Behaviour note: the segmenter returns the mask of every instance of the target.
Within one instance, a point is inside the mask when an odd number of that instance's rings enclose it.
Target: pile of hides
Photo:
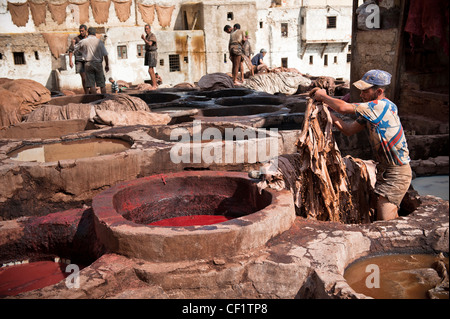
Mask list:
[[[145,83],[140,83],[142,84],[138,84],[136,88],[137,90],[146,91],[155,90],[151,84]]]
[[[164,125],[170,123],[171,117],[167,114],[157,113],[145,111],[144,110],[132,111],[117,112],[108,110],[101,110],[97,109],[94,119],[96,123],[112,126],[140,125]]]
[[[94,105],[90,104],[78,103],[71,103],[61,106],[48,104],[44,105],[30,113],[27,117],[25,121],[28,122],[53,121],[67,120],[76,119],[83,119],[93,121],[93,117],[95,116],[95,110]]]
[[[297,214],[306,218],[324,221],[332,221],[346,223],[370,223],[373,219],[373,205],[375,196],[373,190],[375,182],[375,163],[371,161],[363,161],[359,159],[355,159],[350,156],[342,157],[332,134],[332,120],[327,107],[322,104],[313,103],[313,99],[309,99],[302,132],[296,144],[298,153],[282,155],[261,167],[262,179],[258,184],[260,190],[268,187],[276,189],[287,189],[292,192]]]
[[[313,80],[310,86],[310,90],[317,87],[321,89],[325,89],[326,90],[328,95],[333,96],[335,95],[335,91],[336,87],[335,80],[333,77],[325,76],[321,76],[314,80]]]
[[[124,94],[111,95],[96,104],[72,103],[63,106],[53,105],[45,105],[35,110],[29,114],[26,120],[27,122],[48,121],[53,121],[75,119],[83,119],[103,125],[117,126],[126,125],[153,125],[166,124],[170,122],[171,118],[168,114],[152,113],[149,106],[142,99]]]
[[[210,90],[217,90],[229,88],[234,88],[234,86],[232,78],[228,75],[224,73],[218,73],[220,72],[217,73],[207,74],[201,77],[199,81],[198,82],[198,86],[203,90],[209,91]]]
[[[24,117],[38,107],[40,104],[45,103],[51,100],[51,92],[41,84],[35,81],[26,79],[20,79],[14,80],[6,78],[0,78],[0,126],[8,126],[19,123],[22,121]]]
[[[269,72],[271,73],[258,74],[246,80],[243,86],[247,88],[272,94],[279,93],[290,95],[295,94],[299,89],[299,87],[309,87],[311,84],[311,80],[298,73],[292,72]]]
[[[151,112],[150,108],[146,102],[139,98],[135,97],[125,94],[114,94],[116,95],[111,95],[104,99],[99,103],[95,105],[95,109],[115,111],[117,112],[132,111],[137,111],[141,110]]]

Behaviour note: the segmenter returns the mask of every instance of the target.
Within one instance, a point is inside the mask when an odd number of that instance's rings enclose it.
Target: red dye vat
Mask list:
[[[0,268],[0,297],[13,296],[25,292],[55,284],[67,277],[70,273],[65,273],[66,264],[62,263],[58,263],[51,261],[41,261],[25,264],[21,264]]]
[[[165,219],[148,224],[148,225],[153,226],[196,226],[209,225],[224,222],[233,218],[220,215],[192,215],[190,216],[182,216],[171,218]]]

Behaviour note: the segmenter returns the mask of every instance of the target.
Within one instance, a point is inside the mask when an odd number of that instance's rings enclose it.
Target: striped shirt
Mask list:
[[[116,81],[115,81],[111,83],[111,89],[112,93],[116,93],[119,92],[119,87]]]
[[[366,123],[369,130],[369,140],[375,152],[376,159],[382,164],[398,165],[399,166],[408,164],[410,161],[409,152],[406,139],[401,122],[398,116],[398,108],[393,102],[385,98],[381,100],[376,100],[365,103],[358,103],[354,104],[358,123],[362,124]]]

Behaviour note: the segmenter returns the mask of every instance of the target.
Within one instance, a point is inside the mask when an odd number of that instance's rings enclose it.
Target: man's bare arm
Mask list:
[[[331,108],[337,112],[343,114],[353,114],[355,113],[355,109],[354,105],[346,102],[340,99],[338,99],[328,96],[325,90],[324,89],[320,89],[315,91],[314,99],[328,105]]]
[[[349,122],[347,122],[339,118],[335,115],[332,113],[329,114],[331,115],[333,122],[334,126],[338,128],[344,135],[349,136],[358,133],[363,130],[365,126],[355,121]]]

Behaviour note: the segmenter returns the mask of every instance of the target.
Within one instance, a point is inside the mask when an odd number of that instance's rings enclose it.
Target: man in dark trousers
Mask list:
[[[105,72],[109,71],[108,53],[102,41],[96,37],[96,29],[91,26],[88,30],[88,37],[82,40],[75,46],[75,50],[79,50],[85,58],[86,85],[89,89],[89,94],[96,94],[96,86],[100,88],[102,94],[106,94],[105,73],[104,75],[102,62],[105,61]]]
[[[87,38],[87,26],[83,24],[79,26],[79,35],[72,39],[71,44],[69,48],[69,64],[70,68],[73,68],[74,64],[71,57],[75,56],[75,69],[76,73],[80,74],[82,82],[83,89],[85,94],[89,94],[89,90],[86,86],[85,62],[82,52],[75,51],[75,45],[79,43],[83,39]]]
[[[145,27],[145,36],[144,33],[141,37],[145,43],[145,52],[144,65],[149,67],[148,71],[152,82],[152,86],[155,90],[157,87],[157,82],[154,69],[157,63],[157,40],[155,34],[152,33],[150,25],[146,24]]]

